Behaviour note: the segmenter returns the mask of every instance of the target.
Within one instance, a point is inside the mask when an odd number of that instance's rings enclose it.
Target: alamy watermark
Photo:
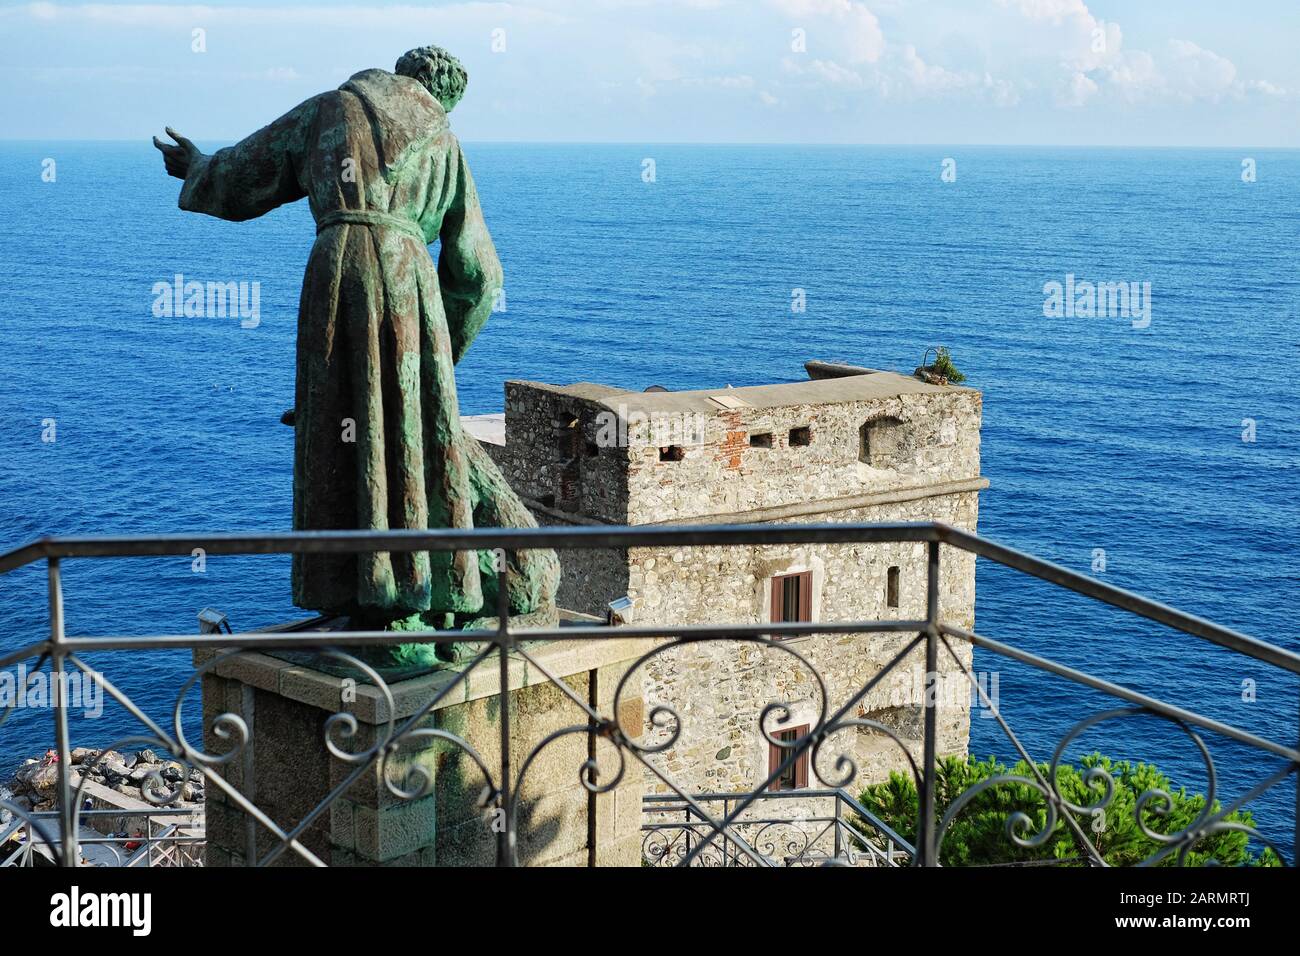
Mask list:
[[[1134,329],[1145,329],[1151,324],[1152,310],[1151,281],[1094,282],[1087,280],[1076,280],[1074,273],[1066,274],[1064,283],[1052,280],[1043,285],[1044,296],[1043,315],[1049,318],[1129,318]]]
[[[891,707],[917,706],[962,707],[968,702],[972,711],[979,710],[981,718],[995,718],[1000,696],[1000,671],[974,672],[974,683],[961,671],[927,673],[922,667],[910,668],[910,681],[893,685],[889,692],[887,705]]]
[[[203,282],[196,280],[186,280],[183,274],[175,274],[173,281],[160,281],[153,284],[152,291],[154,298],[152,313],[155,318],[185,317],[240,318],[240,326],[248,330],[260,325],[260,281]]]
[[[704,444],[709,417],[696,413],[648,413],[638,410],[631,410],[621,403],[616,410],[603,410],[595,416],[595,423],[597,428],[596,445],[601,448],[626,447],[631,439],[660,447]]]
[[[85,719],[96,719],[102,715],[104,702],[102,687],[98,673],[85,674],[78,671],[66,672],[57,677],[43,670],[29,672],[25,664],[20,664],[16,671],[0,670],[0,712],[16,709],[43,709],[61,706],[71,709],[82,709]]]
[[[55,928],[106,927],[129,928],[136,937],[150,936],[152,923],[151,919],[152,899],[150,892],[109,892],[81,891],[78,885],[72,885],[68,892],[57,892],[50,897],[50,925]]]

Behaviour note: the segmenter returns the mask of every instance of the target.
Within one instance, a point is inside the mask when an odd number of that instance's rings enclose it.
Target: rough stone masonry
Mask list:
[[[681,392],[635,392],[586,382],[565,387],[522,381],[507,382],[505,415],[466,420],[542,524],[607,524],[940,521],[975,532],[979,491],[988,486],[980,474],[981,394],[974,389],[930,384],[894,373],[860,369],[855,375],[794,383]],[[926,553],[924,544],[848,545],[562,551],[561,606],[604,616],[611,601],[627,597],[637,624],[755,623],[776,619],[824,621],[920,619],[925,616]],[[672,707],[682,726],[676,745],[656,757],[657,766],[687,793],[729,793],[756,789],[772,771],[772,749],[758,729],[766,705],[782,701],[790,712],[766,717],[769,732],[808,727],[858,693],[914,635],[880,633],[794,637],[777,648],[736,641],[704,642],[662,650],[640,666],[646,720],[643,742],[665,739],[666,729],[650,720],[656,706]],[[907,764],[897,742],[875,729],[850,726],[833,736],[797,782],[810,786],[843,784],[851,793]],[[921,750],[923,653],[919,648],[898,664],[859,704],[855,714],[891,728],[918,760]],[[975,557],[946,548],[942,550],[941,615],[964,629],[974,627]],[[940,695],[938,737],[941,754],[966,754],[970,716],[969,692]],[[947,687],[966,688],[954,661],[941,650],[940,669]],[[857,771],[847,780],[839,756],[851,757]],[[648,791],[665,792],[666,784],[649,776]],[[826,681],[824,701],[813,669]],[[969,668],[970,649],[957,650]]]

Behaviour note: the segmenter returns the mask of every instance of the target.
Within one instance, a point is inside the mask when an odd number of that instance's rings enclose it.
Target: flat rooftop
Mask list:
[[[501,446],[505,446],[505,417],[504,413],[461,416],[462,427],[473,437],[482,442]]]
[[[810,374],[814,364],[836,368],[835,377],[735,388],[727,387],[681,391],[638,391],[590,382],[579,382],[564,386],[525,380],[513,381],[541,391],[594,403],[623,414],[639,414],[648,417],[688,413],[714,414],[737,409],[765,409],[813,405],[830,405],[858,401],[867,401],[907,394],[921,394],[957,391],[974,392],[971,388],[953,385],[941,386],[930,384],[910,375],[833,363],[809,363]],[[481,442],[501,446],[505,444],[505,413],[462,416],[461,421],[467,431]]]
[[[718,413],[733,408],[773,408],[866,401],[901,395],[976,390],[954,385],[942,386],[929,384],[914,377],[887,371],[873,371],[842,377],[735,388],[719,388],[684,391],[634,391],[586,382],[563,386],[528,381],[519,383],[557,394],[594,402],[616,411],[637,412],[647,415],[686,413]]]

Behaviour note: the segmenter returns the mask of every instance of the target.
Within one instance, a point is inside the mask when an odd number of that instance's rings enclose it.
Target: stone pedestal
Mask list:
[[[380,689],[258,653],[245,652],[208,669],[202,680],[205,751],[225,753],[231,745],[213,732],[213,719],[225,712],[241,715],[251,729],[250,745],[220,770],[227,780],[285,831],[292,830],[337,787],[345,788],[301,835],[300,842],[330,865],[488,866],[496,863],[500,814],[477,803],[487,781],[474,760],[454,744],[427,736],[404,741],[385,768],[387,779],[407,791],[419,789],[418,772],[432,781],[416,799],[403,799],[386,785],[375,760],[349,783],[356,766],[332,754],[325,743],[326,723],[335,714],[350,714],[358,728],[350,738],[341,719],[329,737],[342,752],[360,753],[388,735],[390,720],[397,729],[453,683],[465,665],[390,684],[393,707]],[[603,784],[612,779],[620,761],[610,742],[579,731],[561,736],[537,753],[522,780],[518,816],[518,854],[520,865],[640,865],[643,771],[631,757],[617,786],[606,794],[591,794],[579,776],[593,746]],[[605,717],[611,717],[617,682],[650,641],[616,638],[526,645],[529,654]],[[501,763],[499,660],[495,655],[471,671],[419,720],[419,728],[440,728],[463,739],[477,751],[499,783]],[[514,654],[509,669],[510,787],[533,750],[553,731],[587,724],[585,712],[535,667]],[[207,790],[207,865],[244,865],[251,833],[259,859],[277,845],[274,836],[211,786]],[[625,734],[639,736],[645,721],[639,685],[625,694],[618,720]],[[276,865],[302,865],[303,859],[289,850]],[[210,651],[197,651],[196,667],[218,655]]]

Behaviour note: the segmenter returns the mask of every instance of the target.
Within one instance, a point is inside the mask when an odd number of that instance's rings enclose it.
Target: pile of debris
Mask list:
[[[75,769],[71,781],[74,788],[79,785],[83,773],[93,782],[136,800],[144,800],[156,806],[188,810],[204,802],[204,778],[200,772],[146,748],[129,754],[78,747],[71,752],[71,763]],[[40,759],[27,759],[5,785],[0,785],[0,798],[23,810],[41,812],[57,808],[58,782],[58,753],[51,749]]]

